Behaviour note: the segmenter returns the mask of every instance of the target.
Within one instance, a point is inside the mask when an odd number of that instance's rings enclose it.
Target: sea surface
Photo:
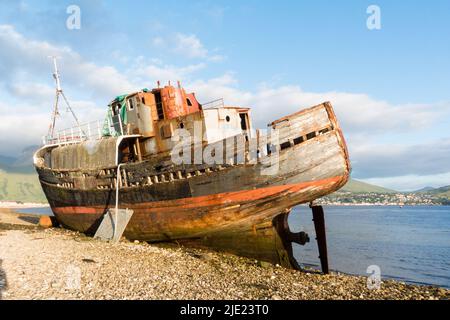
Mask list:
[[[404,207],[394,206],[324,206],[329,261],[330,269],[349,274],[368,275],[367,268],[372,265],[380,267],[382,279],[388,278],[416,284],[430,284],[450,288],[450,206],[408,206]],[[309,234],[311,241],[303,247],[294,243],[294,255],[301,264],[318,268],[320,264],[311,211],[306,205],[294,208],[289,218],[289,224],[292,231],[304,231]]]
[[[330,269],[348,274],[368,275],[367,268],[373,265],[380,267],[382,279],[394,279],[410,283],[435,285],[450,288],[450,206],[407,206],[403,207],[393,206],[324,206]],[[301,265],[310,267],[319,268],[318,250],[316,242],[311,210],[306,206],[298,206],[292,210],[289,220],[289,224],[292,231],[304,231],[309,234],[311,241],[303,247],[294,243],[294,255]],[[17,209],[22,213],[51,214],[50,208]]]

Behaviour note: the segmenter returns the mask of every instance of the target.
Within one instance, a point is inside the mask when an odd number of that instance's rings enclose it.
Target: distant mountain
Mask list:
[[[349,182],[339,191],[343,191],[355,193],[396,193],[397,191],[374,185],[363,182],[358,180],[350,179]]]
[[[33,155],[35,151],[40,147],[32,145],[26,148],[22,150],[22,151],[17,157],[5,156],[0,155],[0,169],[10,173],[34,173],[35,171],[33,167]]]
[[[0,170],[0,201],[10,201],[33,202],[40,202],[45,203],[46,199],[44,194],[39,183],[37,173],[25,173],[7,172],[3,170]]]
[[[412,193],[421,193],[430,192],[436,189],[437,188],[426,186],[428,187],[425,187],[415,191],[410,192]]]
[[[450,186],[447,186],[439,188],[426,187],[414,192],[401,192],[373,185],[356,180],[351,179],[344,187],[335,193],[327,196],[325,199],[331,203],[339,203],[350,204],[361,203],[394,204],[431,205],[450,205]]]
[[[36,171],[34,170],[32,158],[34,151],[38,149],[38,146],[29,146],[22,151],[20,155],[16,157],[6,156],[0,156],[0,201],[42,202],[46,202],[46,199],[39,183]]]
[[[34,145],[30,146],[29,146],[22,150],[21,154],[19,155],[13,165],[14,166],[18,167],[22,167],[33,166],[33,156],[36,151],[39,147],[40,146]]]
[[[1,165],[5,165],[5,166],[13,164],[16,160],[16,158],[14,157],[0,155],[0,167]]]
[[[430,194],[434,196],[439,197],[450,199],[450,186],[443,186],[445,187],[435,188],[426,192],[428,194]]]

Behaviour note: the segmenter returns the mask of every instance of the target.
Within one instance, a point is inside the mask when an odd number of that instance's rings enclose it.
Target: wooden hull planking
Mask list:
[[[280,252],[285,252],[285,257],[275,263],[296,267],[296,262],[292,258],[292,246],[290,246],[286,212],[298,204],[307,203],[337,190],[347,182],[351,170],[345,141],[330,104],[326,103],[278,120],[270,125],[279,132],[279,141],[275,174],[262,174],[272,159],[267,154],[265,160],[252,163],[215,165],[175,165],[162,156],[138,163],[124,164],[123,169],[125,184],[121,186],[119,196],[119,207],[132,209],[134,213],[125,230],[124,236],[130,239],[156,242],[177,240],[249,256],[255,247],[261,246],[260,254],[272,262],[280,258]],[[116,176],[116,167],[107,166],[90,169],[76,169],[51,168],[44,164],[52,149],[41,149],[35,157],[42,160],[35,162],[43,190],[58,221],[65,227],[89,234],[94,234],[107,210],[114,207],[116,201],[114,183]],[[236,246],[236,238],[249,245]],[[274,254],[270,243],[278,243]],[[247,238],[256,232],[258,240]],[[71,160],[67,156],[61,164]]]

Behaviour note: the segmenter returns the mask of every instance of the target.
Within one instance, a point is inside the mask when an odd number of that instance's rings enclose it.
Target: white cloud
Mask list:
[[[3,103],[0,103],[0,111],[2,115],[2,123],[0,126],[0,154],[5,155],[14,155],[20,153],[25,146],[39,144],[41,141],[41,137],[48,128],[50,120],[49,115],[42,112],[38,113],[33,109],[26,105],[11,105]]]
[[[210,56],[208,59],[208,61],[215,62],[221,62],[225,60],[226,58],[226,56],[218,54],[216,55]]]
[[[0,71],[2,75],[1,81],[12,81],[14,77],[28,78],[32,76],[39,78],[43,81],[47,80],[48,75],[51,68],[51,62],[48,56],[56,56],[60,58],[60,62],[61,68],[64,72],[63,80],[69,84],[97,94],[103,94],[116,95],[122,92],[130,91],[134,86],[124,75],[114,68],[110,66],[98,66],[90,62],[84,60],[79,54],[68,47],[56,46],[44,41],[37,41],[28,39],[16,31],[12,26],[6,25],[0,25],[0,62]]]
[[[137,66],[133,68],[128,72],[138,79],[139,79],[141,83],[148,84],[155,84],[159,79],[162,83],[170,81],[183,80],[188,78],[194,73],[206,67],[206,64],[202,63],[195,64],[181,67],[177,67],[172,65],[164,65],[160,66],[155,64],[145,63],[141,63],[141,66]]]
[[[226,56],[217,53],[213,53],[208,50],[201,41],[195,34],[191,34],[175,33],[173,36],[166,38],[159,37],[159,36],[152,39],[152,45],[157,48],[160,49],[168,50],[175,53],[190,59],[202,59],[206,61],[215,62],[220,62],[226,59]],[[216,52],[219,50],[212,50]]]
[[[174,51],[183,54],[191,58],[206,58],[208,55],[208,51],[203,45],[196,35],[192,34],[188,35],[180,33],[175,34],[175,46]]]
[[[157,47],[161,47],[165,46],[165,42],[163,38],[161,37],[156,37],[152,39],[152,42],[153,46]]]
[[[245,92],[236,88],[238,81],[234,77],[233,73],[229,72],[220,77],[210,79],[206,81],[202,80],[197,80],[189,83],[189,90],[196,92],[197,99],[204,103],[210,101],[220,98],[224,99],[225,104],[230,105],[237,105],[248,106],[252,101],[254,94],[250,92]]]
[[[126,64],[130,62],[130,58],[122,54],[123,53],[119,50],[115,50],[111,52],[111,57],[117,61],[123,64]]]
[[[387,131],[391,133],[430,127],[434,123],[443,117],[450,116],[450,103],[393,105],[386,102],[374,99],[367,95],[341,92],[305,92],[298,86],[287,86],[269,87],[265,85],[253,92],[240,90],[237,82],[232,73],[228,73],[223,76],[205,81],[201,80],[190,83],[191,87],[197,92],[197,96],[204,101],[212,100],[223,97],[226,104],[235,104],[249,106],[253,108],[254,119],[259,127],[264,126],[270,121],[299,110],[303,108],[319,104],[325,101],[331,101],[339,119],[346,132],[362,135],[368,135],[381,134]]]
[[[18,32],[11,25],[0,25],[0,71],[2,75],[0,79],[0,88],[3,92],[3,97],[23,101],[34,102],[34,109],[43,111],[41,103],[45,103],[47,112],[53,102],[55,92],[51,76],[52,66],[50,56],[58,56],[63,86],[68,91],[77,90],[104,102],[105,104],[117,94],[133,91],[142,87],[144,82],[151,80],[180,80],[205,67],[205,63],[201,63],[180,67],[169,65],[162,65],[162,61],[152,59],[145,64],[142,57],[132,69],[122,72],[111,66],[100,66],[86,60],[75,51],[68,47],[54,45],[48,42],[29,39]],[[118,52],[112,52],[113,56],[125,62],[129,59]]]
[[[29,102],[32,100],[24,100],[18,103],[12,103],[0,102],[0,112],[2,115],[2,124],[0,127],[0,155],[12,155],[20,153],[26,147],[30,145],[39,145],[42,141],[42,137],[47,134],[51,118],[51,108],[53,107],[54,97],[53,95],[50,100],[36,101],[34,105]],[[106,113],[105,108],[99,107],[94,102],[74,99],[70,103],[72,108],[75,110],[80,122],[85,123],[97,120],[102,120]],[[61,100],[56,126],[56,131],[76,126],[75,120],[65,105]]]
[[[33,82],[14,82],[5,85],[7,89],[14,97],[23,101],[34,102],[32,103],[39,104],[45,102],[51,101],[55,96],[55,88],[50,86],[46,84]]]
[[[398,146],[393,144],[394,138],[383,144],[376,141],[385,135],[406,134],[432,128],[443,119],[450,119],[450,102],[423,104],[393,104],[373,98],[364,94],[341,92],[306,92],[296,85],[274,86],[262,85],[254,91],[242,90],[234,74],[230,71],[219,77],[204,80],[194,79],[195,73],[207,67],[206,62],[182,66],[174,66],[155,59],[139,57],[123,72],[111,66],[100,66],[88,61],[71,48],[29,39],[10,26],[0,25],[0,92],[4,98],[0,106],[3,116],[0,128],[0,154],[15,152],[28,145],[39,143],[40,137],[47,131],[54,94],[50,75],[51,62],[46,56],[53,55],[60,56],[63,86],[82,95],[69,97],[81,121],[101,119],[105,112],[104,107],[115,95],[136,90],[146,86],[151,86],[157,81],[182,80],[188,91],[195,91],[201,103],[223,97],[226,104],[252,107],[253,120],[257,127],[264,128],[268,122],[306,107],[331,100],[346,135],[355,169],[365,178],[390,186],[396,181],[411,181],[422,175],[425,181],[441,181],[437,177],[449,171],[445,163],[450,163],[448,141],[433,140],[427,145],[413,144]],[[219,55],[212,55],[195,36],[179,34],[177,49],[189,56],[208,60],[221,59]],[[129,60],[116,51],[115,56],[125,62]],[[439,171],[433,170],[432,166],[438,163]],[[71,120],[62,120],[61,125],[68,124]],[[398,180],[389,180],[391,176],[399,176]],[[163,39],[155,41],[164,46]],[[94,101],[101,101],[99,107]]]
[[[380,178],[360,179],[363,181],[372,184],[384,186],[384,187],[399,191],[415,191],[425,187],[432,187],[436,188],[450,185],[450,171],[442,174],[428,175],[416,175],[412,174],[410,175],[387,177]]]
[[[401,176],[414,175],[432,175],[450,172],[450,137],[443,139],[431,139],[425,143],[403,144],[394,142],[381,144],[365,143],[357,144],[353,144],[351,150],[351,154],[356,173],[362,178]],[[450,184],[450,179],[447,183]]]

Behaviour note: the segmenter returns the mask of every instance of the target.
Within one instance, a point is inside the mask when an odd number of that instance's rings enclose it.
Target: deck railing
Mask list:
[[[119,119],[118,122],[112,122],[112,120],[108,118],[105,120],[100,120],[84,123],[77,126],[57,131],[53,136],[43,136],[43,145],[64,144],[75,143],[90,140],[96,140],[106,135],[114,136],[123,135],[126,131],[126,127],[121,121],[120,117],[116,117]],[[211,109],[224,107],[224,101],[222,98],[202,104],[202,109]],[[106,132],[102,131],[106,130]]]
[[[93,121],[81,124],[77,126],[60,130],[54,133],[53,137],[49,136],[43,136],[43,145],[74,143],[80,142],[88,140],[97,140],[104,136],[114,136],[123,134],[123,131],[117,132],[115,128],[118,127],[120,128],[122,124],[113,122],[109,119],[105,120],[101,120]]]

